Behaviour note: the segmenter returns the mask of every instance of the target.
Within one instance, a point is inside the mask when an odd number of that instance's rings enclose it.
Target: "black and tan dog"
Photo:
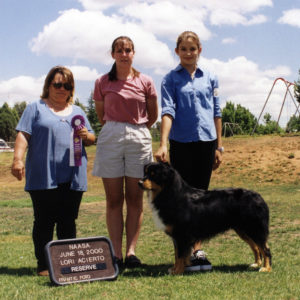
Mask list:
[[[184,272],[184,267],[190,264],[190,256],[193,244],[198,241],[202,241],[210,238],[229,229],[233,229],[244,241],[248,243],[254,253],[255,261],[250,267],[257,268],[261,267],[258,271],[267,272],[271,272],[271,253],[267,243],[268,233],[269,213],[268,206],[260,195],[256,192],[239,188],[234,188],[206,191],[193,188],[188,185],[180,176],[176,170],[166,163],[150,163],[144,167],[144,178],[138,183],[142,188],[149,191],[152,195],[150,200],[154,215],[161,221],[165,232],[173,238],[175,249],[175,264],[170,271],[171,274],[180,274]],[[265,260],[262,268],[262,258]]]

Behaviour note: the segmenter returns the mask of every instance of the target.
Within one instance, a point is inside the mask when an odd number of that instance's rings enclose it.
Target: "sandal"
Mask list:
[[[141,266],[141,262],[140,259],[139,259],[134,255],[130,255],[125,258],[125,266],[128,268],[136,268]]]

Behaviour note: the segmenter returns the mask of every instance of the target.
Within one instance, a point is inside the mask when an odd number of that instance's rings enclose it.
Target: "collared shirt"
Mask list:
[[[172,127],[168,138],[182,143],[198,141],[211,141],[217,138],[214,117],[221,117],[220,100],[218,96],[218,79],[207,71],[201,70],[198,66],[193,79],[186,69],[179,64],[175,69],[168,73],[164,78],[161,85],[162,105],[162,116],[167,114],[172,116],[173,120]]]
[[[85,120],[85,125],[89,132],[93,132],[85,113],[79,106],[72,105],[72,113],[66,116],[60,116],[51,111],[43,100],[40,100],[35,102],[28,104],[22,115],[16,128],[17,131],[21,131],[30,134],[30,139],[28,145],[28,150],[26,158],[26,181],[25,190],[40,190],[56,188],[59,183],[71,182],[71,190],[86,191],[87,187],[87,157],[84,145],[82,148],[82,166],[69,166],[70,146],[70,141],[72,129],[71,122],[74,115],[82,115]]]

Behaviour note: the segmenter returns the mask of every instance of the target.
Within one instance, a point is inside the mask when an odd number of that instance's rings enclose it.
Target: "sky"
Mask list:
[[[113,62],[110,52],[112,41],[120,35],[127,35],[133,40],[136,52],[133,66],[138,70],[152,77],[155,83],[160,102],[160,86],[163,76],[178,65],[179,61],[174,51],[178,35],[185,30],[195,31],[200,38],[203,48],[198,64],[200,68],[207,69],[219,78],[219,92],[222,109],[229,100],[248,109],[258,118],[277,77],[285,80],[277,80],[263,113],[269,112],[274,120],[278,120],[282,108],[280,123],[282,127],[290,117],[297,112],[293,94],[293,86],[290,85],[284,106],[283,102],[287,88],[285,81],[293,83],[299,79],[300,59],[300,0],[178,0],[168,1],[79,0],[0,0],[0,107],[6,102],[12,107],[15,103],[24,101],[28,103],[39,99],[46,74],[53,66],[64,65],[72,70],[75,80],[75,98],[86,105],[92,91],[96,79],[109,71]]]

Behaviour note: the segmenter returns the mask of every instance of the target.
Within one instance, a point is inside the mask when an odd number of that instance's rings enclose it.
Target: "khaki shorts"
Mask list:
[[[143,178],[143,168],[145,164],[153,161],[152,150],[152,138],[150,132],[145,124],[141,125],[135,125],[127,123],[108,121],[103,127],[98,137],[96,155],[94,163],[93,174],[95,176],[106,178],[116,178],[126,176],[136,178]]]

